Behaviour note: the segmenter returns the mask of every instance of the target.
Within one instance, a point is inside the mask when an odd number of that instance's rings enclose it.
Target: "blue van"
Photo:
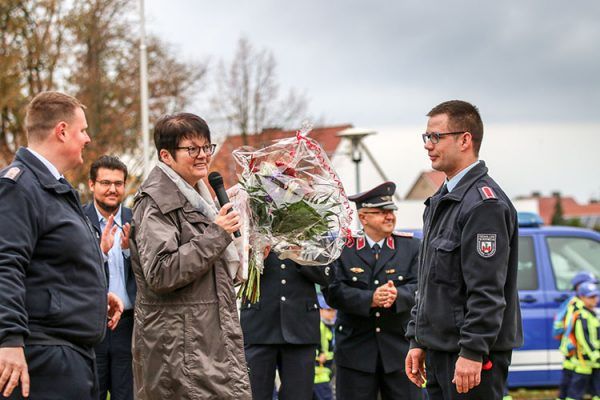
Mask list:
[[[562,302],[572,295],[570,282],[574,275],[581,271],[590,271],[600,278],[600,233],[586,229],[567,227],[543,226],[539,217],[519,212],[519,243],[518,284],[524,331],[524,346],[513,353],[512,364],[509,370],[509,387],[559,386],[563,357],[558,350],[559,342],[552,337],[552,328],[553,318]]]

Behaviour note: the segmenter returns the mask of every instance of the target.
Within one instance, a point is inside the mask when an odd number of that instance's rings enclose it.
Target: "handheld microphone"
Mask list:
[[[208,180],[210,185],[213,189],[216,195],[218,202],[221,207],[225,204],[229,202],[229,198],[226,191],[224,187],[223,178],[219,172],[213,171],[208,176]],[[238,239],[241,235],[239,231],[240,230],[233,232],[234,236]],[[228,213],[233,209],[229,208]]]

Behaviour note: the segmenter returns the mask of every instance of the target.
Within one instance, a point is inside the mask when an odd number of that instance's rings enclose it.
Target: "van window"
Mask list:
[[[519,236],[518,263],[518,277],[517,281],[518,285],[518,290],[534,290],[538,289],[537,268],[535,258],[533,242],[533,238],[529,236]]]
[[[600,242],[586,238],[578,237],[547,237],[548,246],[557,289],[560,290],[571,290],[571,280],[575,274],[581,271],[589,271],[600,277]]]

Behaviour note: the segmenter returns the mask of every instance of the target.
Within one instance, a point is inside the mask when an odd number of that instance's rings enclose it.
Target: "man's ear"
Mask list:
[[[66,141],[66,133],[65,131],[67,127],[67,123],[63,121],[59,121],[54,128],[53,134],[59,141],[64,142]]]
[[[94,182],[90,179],[88,179],[88,186],[91,192],[93,193],[94,191],[93,186],[94,188]]]
[[[472,148],[472,135],[471,133],[467,131],[462,136],[460,140],[461,140],[461,147],[464,151],[465,150]]]

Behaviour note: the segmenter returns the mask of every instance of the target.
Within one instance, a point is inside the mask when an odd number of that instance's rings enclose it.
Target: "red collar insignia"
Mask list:
[[[387,238],[386,242],[388,247],[393,250],[395,249],[395,242],[393,237],[391,236]]]
[[[356,239],[357,245],[357,250],[361,250],[365,247],[366,243],[366,241],[364,237],[360,237]]]

